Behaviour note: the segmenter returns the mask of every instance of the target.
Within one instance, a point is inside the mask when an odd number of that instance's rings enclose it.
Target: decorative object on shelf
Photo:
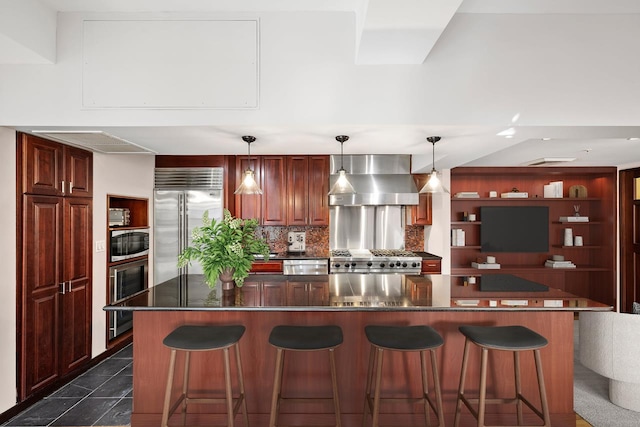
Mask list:
[[[341,166],[338,172],[339,176],[337,180],[331,189],[328,195],[339,194],[352,194],[356,192],[352,185],[349,181],[347,177],[347,172],[344,168],[343,163],[343,147],[344,143],[350,138],[345,135],[339,135],[334,138],[341,144],[341,152],[340,156]]]
[[[563,198],[563,181],[555,181],[543,186],[543,196],[546,198]]]
[[[500,269],[501,265],[498,263],[476,262],[472,262],[471,264],[473,268],[480,269]]]
[[[464,230],[455,228],[457,229],[452,229],[452,246],[465,246],[465,234],[466,234]]]
[[[248,164],[247,168],[244,172],[244,176],[242,181],[240,185],[233,194],[244,195],[259,195],[263,194],[262,190],[261,190],[256,182],[255,178],[255,174],[250,165],[251,163],[250,146],[256,139],[254,136],[243,136],[242,139],[247,143],[248,147],[248,158],[247,156]]]
[[[478,198],[480,197],[478,192],[472,191],[468,191],[470,192],[461,192],[455,193],[454,197],[459,198]]]
[[[195,260],[200,262],[205,275],[205,279],[209,287],[213,288],[219,278],[223,290],[233,289],[234,284],[240,287],[248,275],[256,255],[262,255],[266,261],[269,257],[269,246],[263,238],[257,236],[256,231],[258,224],[256,219],[244,219],[235,218],[225,209],[222,221],[218,221],[214,218],[210,219],[207,210],[203,216],[203,226],[193,228],[192,245],[186,248],[179,256],[178,265],[182,267]]]
[[[564,229],[564,246],[573,246],[573,233],[571,228],[568,228]]]
[[[497,198],[497,191],[492,190],[490,191],[489,192],[489,197],[492,198]]]
[[[511,191],[505,193],[501,193],[501,197],[504,198],[528,198],[528,192],[521,192],[515,187],[513,187]]]
[[[467,216],[467,221],[472,222],[476,221],[476,214],[474,213],[469,213]]]
[[[426,138],[432,145],[432,170],[429,178],[427,182],[419,192],[420,193],[449,193],[449,190],[444,187],[439,179],[437,170],[435,168],[435,143],[441,140],[441,137],[437,136],[431,136]]]
[[[583,238],[584,237],[576,235],[578,236],[574,236],[574,246],[583,246]]]
[[[587,196],[587,190],[585,186],[583,185],[574,185],[569,187],[569,189],[568,194],[570,198],[586,198]]]

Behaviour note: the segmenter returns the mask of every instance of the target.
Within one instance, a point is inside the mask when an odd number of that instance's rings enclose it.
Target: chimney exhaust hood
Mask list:
[[[391,205],[417,205],[419,201],[418,189],[410,172],[411,155],[345,155],[342,159],[343,165],[347,172],[349,180],[355,190],[355,194],[341,194],[329,195],[329,206]],[[331,155],[330,160],[330,189],[336,181],[341,163],[340,156]]]

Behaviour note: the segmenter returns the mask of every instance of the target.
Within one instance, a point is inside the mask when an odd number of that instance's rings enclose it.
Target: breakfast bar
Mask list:
[[[362,420],[369,348],[363,329],[368,325],[430,325],[444,338],[444,344],[437,352],[446,425],[452,424],[465,340],[458,330],[459,325],[522,325],[544,336],[550,343],[540,352],[553,426],[574,426],[573,393],[573,324],[575,311],[611,311],[610,306],[554,289],[535,292],[480,292],[471,286],[452,285],[452,278],[446,275],[342,274],[295,276],[265,274],[249,276],[243,287],[224,293],[219,285],[210,290],[201,276],[192,275],[157,285],[123,302],[105,307],[106,311],[133,311],[134,331],[133,409],[131,426],[159,426],[170,351],[162,343],[164,337],[183,324],[245,325],[246,331],[240,342],[250,425],[268,425],[276,352],[268,342],[269,333],[275,325],[338,325],[343,329],[344,341],[335,351],[343,427],[361,426]],[[283,394],[331,396],[331,381],[327,375],[328,363],[325,355],[309,353],[300,358],[291,357],[286,360]],[[421,394],[419,359],[399,351],[386,356],[383,374],[386,394],[400,396]],[[191,363],[191,388],[224,390],[222,357],[214,354],[194,354]],[[513,359],[509,352],[493,351],[489,360],[488,394],[513,394]],[[288,425],[330,423],[334,414],[331,405],[297,406],[293,404],[282,409],[280,422]],[[383,406],[380,420],[383,425],[422,425],[424,406],[399,402]],[[224,407],[200,405],[189,408],[188,425],[201,425],[224,420]],[[523,395],[539,406],[533,357],[524,353],[521,363]],[[488,405],[487,423],[515,423],[515,409]],[[472,390],[478,387],[480,351],[471,352],[466,384]],[[474,420],[464,408],[461,425],[474,425]],[[525,410],[525,423],[537,420],[532,412]]]

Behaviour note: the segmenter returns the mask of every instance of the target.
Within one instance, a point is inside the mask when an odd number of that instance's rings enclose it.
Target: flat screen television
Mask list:
[[[508,252],[541,253],[549,251],[549,208],[545,206],[482,206],[480,210],[481,225],[480,230],[481,252]]]

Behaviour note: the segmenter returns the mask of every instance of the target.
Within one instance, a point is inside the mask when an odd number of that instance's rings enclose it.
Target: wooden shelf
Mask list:
[[[461,198],[451,197],[451,227],[464,229],[466,246],[451,246],[451,275],[511,274],[580,296],[615,306],[616,302],[616,271],[615,264],[616,225],[617,169],[608,167],[460,167],[451,170],[451,194],[467,191],[475,191],[484,196],[495,190],[498,194],[510,191],[514,187],[530,196],[526,198],[503,198],[499,197]],[[481,252],[480,239],[482,219],[480,212],[482,206],[543,206],[549,209],[549,247],[547,253],[499,253]],[[487,255],[497,256],[502,268],[494,270],[476,269],[471,267],[471,262]],[[563,180],[564,198],[543,198],[544,185],[549,182]],[[564,269],[544,267],[544,262],[553,255],[563,255],[578,267]],[[585,246],[563,246],[563,228],[571,228],[589,244]],[[597,220],[586,222],[561,222],[558,218],[574,214],[574,205],[580,205],[580,214]],[[587,187],[588,197],[578,198],[568,197],[569,189],[573,184]],[[475,213],[478,221],[461,221],[465,213]]]

